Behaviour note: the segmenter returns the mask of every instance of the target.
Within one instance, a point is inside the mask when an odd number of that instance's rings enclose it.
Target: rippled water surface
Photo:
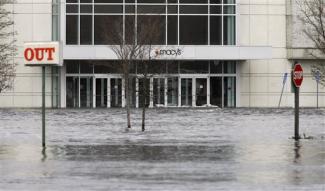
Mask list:
[[[148,111],[147,132],[141,132],[141,113],[137,110],[133,111],[133,129],[127,132],[125,128],[125,110],[47,110],[47,150],[41,150],[41,116],[39,110],[2,110],[0,112],[0,190],[182,190],[186,191],[191,190],[325,190],[325,110],[305,109],[301,111],[300,130],[301,134],[314,139],[306,139],[296,142],[289,138],[293,135],[293,109],[278,109],[161,109]]]

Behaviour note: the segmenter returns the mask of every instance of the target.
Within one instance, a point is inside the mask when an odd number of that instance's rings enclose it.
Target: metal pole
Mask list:
[[[278,107],[279,109],[280,107],[280,106],[283,94],[285,85],[284,83],[282,89],[279,102]]]
[[[280,107],[280,105],[281,103],[284,90],[284,89],[288,75],[288,73],[285,73],[283,79],[283,85],[281,93],[279,102],[278,107],[279,109]]]
[[[319,107],[319,84],[317,80],[317,110]]]
[[[46,147],[45,140],[45,66],[42,66],[42,147],[44,148]]]
[[[299,134],[299,92],[300,88],[299,87],[295,87],[295,129],[294,138],[295,140],[299,140],[300,139]]]

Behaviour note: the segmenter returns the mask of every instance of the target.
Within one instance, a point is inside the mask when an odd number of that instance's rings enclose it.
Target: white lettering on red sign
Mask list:
[[[295,71],[294,74],[294,79],[298,79],[297,80],[302,78],[303,76],[303,72],[301,71]]]
[[[296,87],[300,87],[303,81],[303,70],[302,66],[298,63],[295,63],[295,64],[292,75],[293,81]]]

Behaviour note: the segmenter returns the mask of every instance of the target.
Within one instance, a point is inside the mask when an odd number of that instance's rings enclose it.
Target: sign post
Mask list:
[[[46,70],[45,66],[42,66],[42,147],[45,148],[46,146],[46,142],[45,137],[46,139],[45,134],[46,136],[45,129],[45,103],[46,105],[45,100],[45,82],[46,84],[45,79],[45,71],[46,73],[45,68]]]
[[[317,70],[315,76],[316,81],[317,85],[317,110],[319,107],[319,88],[320,76],[320,72],[321,71]]]
[[[45,148],[46,146],[46,138],[45,117],[45,110],[46,104],[45,100],[46,80],[45,76],[46,70],[46,66],[62,66],[61,60],[60,57],[60,46],[59,42],[37,42],[33,43],[25,43],[24,46],[24,51],[23,53],[25,62],[25,66],[33,66],[42,67],[42,147]]]
[[[300,139],[299,132],[299,97],[300,87],[303,81],[303,70],[302,65],[297,62],[295,62],[294,67],[292,73],[292,79],[295,86],[295,123],[295,127],[294,138],[295,140],[299,140]]]
[[[281,93],[279,102],[278,107],[279,109],[280,107],[280,106],[283,94],[285,85],[287,80],[288,74],[289,73],[284,73],[282,90]]]

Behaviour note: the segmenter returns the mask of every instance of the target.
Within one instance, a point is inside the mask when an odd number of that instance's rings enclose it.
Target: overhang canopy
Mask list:
[[[243,60],[266,59],[272,59],[272,48],[269,46],[213,46],[203,45],[201,46],[154,46],[152,49],[151,58],[158,60]],[[109,46],[84,46],[66,45],[63,49],[63,59],[86,60],[117,60],[118,58]]]

